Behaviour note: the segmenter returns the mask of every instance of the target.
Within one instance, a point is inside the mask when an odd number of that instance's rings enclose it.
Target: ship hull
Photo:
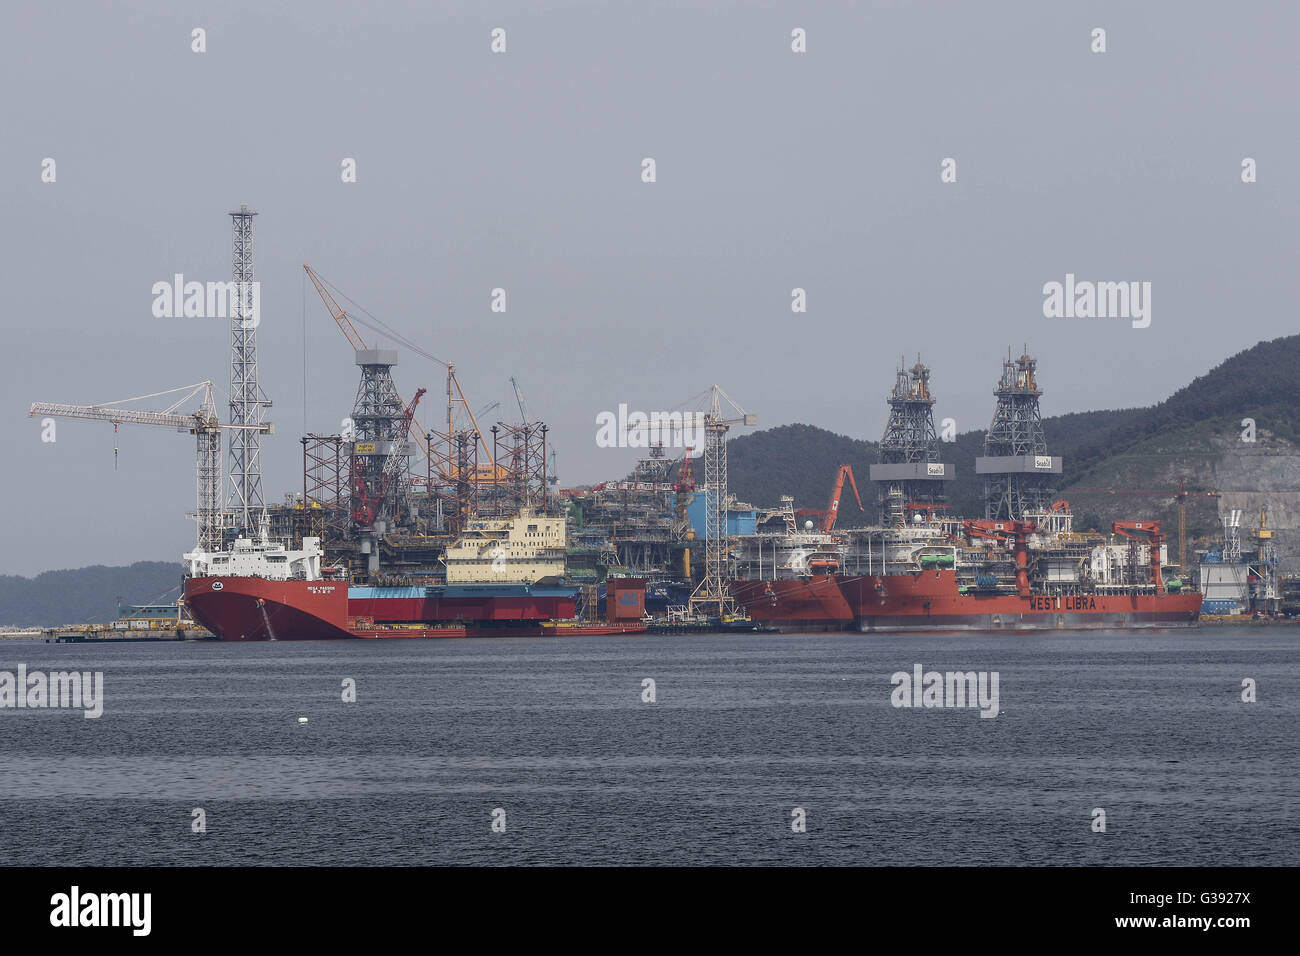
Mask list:
[[[275,581],[252,577],[194,577],[186,580],[185,601],[194,619],[224,641],[324,640],[349,639],[356,636],[348,630],[348,585],[340,582]]]
[[[1014,631],[1191,627],[1198,624],[1202,596],[1198,593],[1030,595],[971,592],[960,594],[953,570],[896,575],[840,578],[840,587],[853,613],[855,629],[864,632],[955,630]]]
[[[840,631],[853,628],[854,614],[833,575],[818,575],[805,578],[769,581],[733,581],[731,587],[733,596],[744,608],[754,622],[782,632],[805,632]]]
[[[576,597],[574,588],[495,585],[459,585],[435,587],[351,587],[345,582],[288,580],[277,581],[256,577],[193,577],[186,580],[185,599],[193,618],[224,641],[258,641],[425,638],[471,636],[536,636],[566,632],[545,629],[551,621],[574,618]]]

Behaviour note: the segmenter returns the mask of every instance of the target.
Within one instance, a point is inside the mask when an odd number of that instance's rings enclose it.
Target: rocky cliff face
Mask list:
[[[1247,546],[1249,532],[1259,527],[1261,507],[1265,510],[1267,526],[1275,531],[1274,542],[1279,552],[1283,575],[1300,571],[1300,449],[1290,442],[1261,432],[1256,444],[1237,442],[1227,445],[1222,456],[1213,462],[1213,486],[1224,495],[1218,502],[1220,515],[1234,509],[1242,510],[1243,547]]]
[[[1175,490],[1183,478],[1189,491],[1219,491],[1220,498],[1192,497],[1187,502],[1188,553],[1222,545],[1221,516],[1232,509],[1242,510],[1242,545],[1248,549],[1253,543],[1249,533],[1259,527],[1261,507],[1265,509],[1267,526],[1273,530],[1284,574],[1300,573],[1300,446],[1262,428],[1257,431],[1255,443],[1243,442],[1234,422],[1213,426],[1194,426],[1150,443],[1126,449],[1079,482],[1085,487],[1118,489],[1124,494],[1105,494],[1066,487],[1062,495],[1071,501],[1075,515],[1093,515],[1102,520],[1100,530],[1108,530],[1112,520],[1159,518],[1168,536],[1170,561],[1177,561],[1178,509],[1172,497],[1140,493],[1144,490]]]

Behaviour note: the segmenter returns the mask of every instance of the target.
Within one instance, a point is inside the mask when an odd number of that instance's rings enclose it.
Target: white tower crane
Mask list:
[[[705,610],[724,620],[737,614],[737,608],[730,591],[729,546],[727,513],[728,479],[726,434],[732,424],[757,425],[757,416],[745,411],[718,386],[714,385],[711,390],[710,410],[705,417],[705,538],[706,574],[688,601],[693,615]],[[722,399],[726,400],[740,416],[723,418]]]
[[[197,549],[201,551],[221,550],[224,519],[221,496],[222,479],[221,433],[223,429],[262,429],[260,424],[237,425],[220,423],[217,417],[212,382],[206,381],[133,398],[93,405],[79,405],[59,403],[32,403],[28,417],[56,417],[106,421],[112,423],[115,431],[123,423],[170,427],[196,435],[197,446],[196,471],[196,493]],[[162,412],[120,407],[126,404],[178,393],[185,393]],[[202,397],[199,410],[188,413],[178,412],[179,407],[201,393]]]

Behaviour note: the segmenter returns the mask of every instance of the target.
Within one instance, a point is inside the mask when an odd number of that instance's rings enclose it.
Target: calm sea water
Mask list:
[[[88,721],[77,711],[0,710],[0,824],[9,863],[48,864],[886,864],[1300,864],[1300,630],[1242,628],[1137,634],[660,636],[235,645],[200,643],[98,647],[0,642],[0,670],[97,670],[105,673],[104,715]],[[899,709],[890,705],[891,673],[924,669],[998,671],[1001,715],[985,720],[976,709]],[[1258,703],[1241,702],[1242,679],[1257,681]],[[1107,833],[1091,832],[1093,808],[1106,811]],[[206,833],[192,833],[193,808],[206,811]],[[357,703],[341,701],[345,677],[356,682]],[[790,828],[795,807],[806,812],[807,833]],[[506,833],[490,830],[495,808],[505,810]],[[644,678],[654,679],[657,701],[642,702]]]

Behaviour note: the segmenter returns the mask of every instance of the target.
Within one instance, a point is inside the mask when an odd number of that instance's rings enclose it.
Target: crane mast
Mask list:
[[[122,423],[166,427],[196,435],[196,550],[215,551],[221,548],[225,514],[221,504],[222,473],[221,434],[223,430],[247,430],[231,425],[222,425],[218,419],[210,381],[142,396],[96,405],[37,402],[30,406],[29,417],[49,417],[104,421],[114,424],[115,431]],[[186,393],[169,408],[161,412],[118,407],[124,403],[178,393]],[[182,403],[201,393],[200,409],[191,413],[180,413],[175,411]]]
[[[756,425],[756,416],[743,410],[715,384],[711,390],[710,411],[706,414],[704,426],[705,436],[705,577],[690,595],[689,604],[692,614],[705,611],[723,619],[735,615],[738,609],[730,591],[729,545],[727,513],[728,473],[726,434],[732,424]],[[721,403],[723,397],[740,413],[739,417],[724,418]]]
[[[230,424],[235,430],[230,445],[230,489],[229,504],[232,522],[242,533],[250,533],[265,507],[261,475],[260,436],[271,431],[270,423],[263,422],[263,411],[271,405],[259,383],[256,347],[256,330],[260,318],[257,313],[259,298],[255,292],[253,231],[252,220],[257,213],[245,203],[230,213],[232,224],[232,275],[235,292],[232,314],[232,348],[230,366]]]

